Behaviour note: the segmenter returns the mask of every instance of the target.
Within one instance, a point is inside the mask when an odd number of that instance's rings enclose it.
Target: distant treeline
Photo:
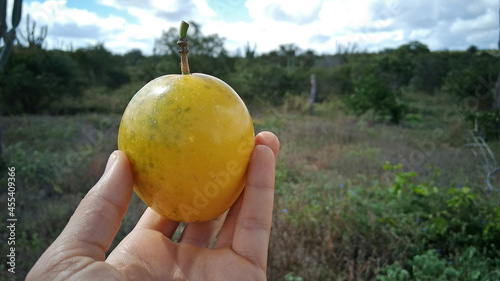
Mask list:
[[[495,87],[500,69],[500,59],[498,50],[478,50],[474,45],[463,51],[430,51],[427,46],[419,42],[410,42],[395,49],[386,49],[377,53],[360,52],[352,45],[342,47],[334,54],[320,55],[310,50],[301,50],[295,45],[280,45],[277,50],[257,55],[254,49],[248,44],[239,55],[229,55],[224,46],[224,40],[217,35],[203,36],[195,23],[189,36],[189,59],[191,71],[210,74],[218,77],[230,84],[247,103],[259,99],[276,105],[282,103],[287,96],[309,93],[310,75],[315,72],[317,79],[317,99],[322,101],[337,97],[344,99],[347,108],[358,115],[372,109],[377,117],[398,123],[407,110],[404,103],[404,92],[419,92],[431,95],[446,93],[456,96],[457,102],[465,98],[473,98],[479,110],[495,110]],[[129,85],[141,85],[161,75],[180,73],[179,60],[176,43],[178,31],[173,27],[155,41],[154,54],[146,56],[139,50],[132,50],[123,55],[112,54],[102,43],[72,51],[44,50],[41,44],[32,44],[28,47],[16,46],[12,51],[9,61],[0,75],[0,114],[76,113],[61,109],[61,99],[78,99],[87,91],[97,91],[111,96],[120,88],[137,89]],[[86,108],[74,108],[75,112]]]

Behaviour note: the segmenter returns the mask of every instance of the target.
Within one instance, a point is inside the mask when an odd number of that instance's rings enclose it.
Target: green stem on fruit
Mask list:
[[[181,58],[181,71],[182,75],[186,75],[190,74],[189,66],[188,61],[188,52],[189,54],[188,47],[187,30],[189,26],[188,22],[182,21],[181,24],[179,32],[179,39],[177,43],[179,47],[178,51],[179,51]]]

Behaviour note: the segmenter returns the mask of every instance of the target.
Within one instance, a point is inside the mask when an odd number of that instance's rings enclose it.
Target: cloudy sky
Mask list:
[[[23,4],[23,26],[28,12],[38,25],[48,25],[46,47],[63,49],[83,47],[101,42],[114,53],[124,53],[135,48],[140,49],[146,54],[152,53],[154,39],[160,37],[163,30],[179,26],[181,20],[200,23],[204,35],[216,34],[225,39],[225,48],[234,53],[248,44],[256,46],[259,53],[277,49],[279,45],[293,43],[303,50],[313,50],[317,53],[335,53],[339,44],[344,46],[356,44],[359,50],[375,51],[404,44],[410,41],[417,40],[427,45],[433,50],[464,50],[473,44],[481,49],[496,48],[499,37],[499,0],[308,0],[304,1],[288,0],[67,0],[55,1],[25,0]],[[11,8],[14,0],[7,0]],[[21,26],[20,30],[24,31],[25,27]]]

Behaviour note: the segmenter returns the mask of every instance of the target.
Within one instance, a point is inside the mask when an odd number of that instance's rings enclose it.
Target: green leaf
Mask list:
[[[383,166],[383,170],[386,171],[391,171],[393,170],[393,166],[391,165],[389,161],[386,161]]]
[[[461,188],[462,193],[466,194],[470,192],[470,188],[466,186],[465,186]]]
[[[413,192],[418,195],[424,196],[428,196],[430,194],[429,190],[425,185],[419,184],[420,185],[414,186],[412,188]]]
[[[438,233],[442,235],[443,234],[445,233],[449,225],[449,222],[445,219],[441,217],[437,217],[433,219],[432,218],[433,225],[432,225]]]

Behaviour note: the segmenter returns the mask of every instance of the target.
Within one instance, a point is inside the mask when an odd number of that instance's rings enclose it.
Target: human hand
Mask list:
[[[131,166],[124,152],[116,151],[110,156],[104,174],[98,182],[83,199],[60,235],[38,260],[29,273],[26,280],[215,280],[265,280],[274,195],[274,179],[275,163],[279,148],[279,142],[276,136],[269,132],[262,132],[256,136],[256,145],[249,164],[246,186],[242,194],[227,213],[211,221],[187,224],[177,243],[171,239],[179,223],[165,218],[148,208],[135,227],[106,258],[105,254],[117,233],[133,193],[133,182]],[[208,248],[217,238],[213,248]]]

